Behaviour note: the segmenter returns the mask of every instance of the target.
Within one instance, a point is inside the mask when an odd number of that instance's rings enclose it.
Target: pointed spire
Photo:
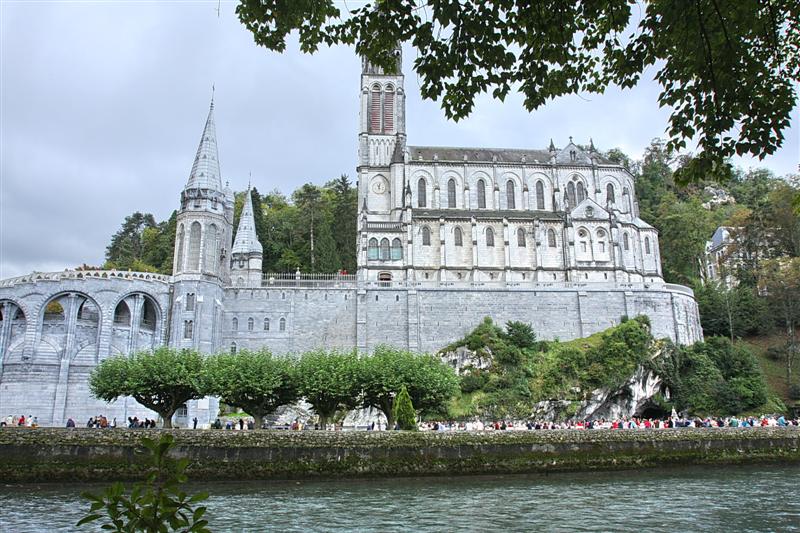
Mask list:
[[[218,155],[215,124],[214,119],[214,97],[212,88],[212,97],[209,112],[189,178],[184,189],[208,189],[215,190],[223,192]]]
[[[258,240],[255,225],[252,201],[251,189],[248,187],[232,251],[233,254],[240,253],[246,254],[255,253],[263,254],[263,248]]]
[[[596,152],[595,146],[594,146],[592,138],[590,136],[590,142],[589,151],[592,153]]]
[[[551,152],[555,152],[556,150],[556,148],[552,139],[551,137],[550,142],[550,144],[548,150]]]

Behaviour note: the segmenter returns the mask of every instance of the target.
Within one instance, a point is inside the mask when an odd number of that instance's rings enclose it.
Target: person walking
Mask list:
[[[194,417],[193,420],[193,429],[196,429],[197,427],[198,421],[197,417]]]

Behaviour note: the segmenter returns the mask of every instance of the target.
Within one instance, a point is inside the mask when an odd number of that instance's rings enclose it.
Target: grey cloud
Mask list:
[[[281,55],[256,47],[251,36],[236,20],[233,3],[225,2],[218,18],[215,2],[171,3],[19,2],[2,4],[2,80],[2,160],[0,168],[0,278],[24,274],[33,270],[57,270],[84,263],[101,264],[106,244],[126,215],[139,209],[164,220],[177,206],[180,191],[187,178],[208,107],[212,84],[216,84],[216,116],[222,173],[234,189],[243,190],[252,172],[252,183],[264,192],[276,188],[288,193],[306,181],[322,183],[343,173],[355,176],[360,63],[349,47],[327,48],[312,56],[300,54],[295,42]],[[409,143],[416,144],[511,147],[545,147],[551,137],[562,146],[572,134],[579,143],[592,137],[599,149],[618,146],[637,157],[652,138],[663,134],[667,113],[656,105],[657,85],[646,83],[632,91],[610,91],[606,95],[562,98],[529,115],[523,108],[521,97],[511,94],[504,104],[483,96],[471,117],[456,124],[445,119],[437,103],[421,101],[409,53],[405,61]],[[798,130],[796,119],[783,150],[763,163],[780,174],[797,170]]]

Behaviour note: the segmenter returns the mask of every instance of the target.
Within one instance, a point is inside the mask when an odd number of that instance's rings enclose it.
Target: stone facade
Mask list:
[[[211,352],[266,347],[277,353],[294,353],[318,347],[369,350],[382,343],[429,353],[459,339],[488,315],[500,323],[511,320],[529,321],[540,338],[570,339],[595,333],[619,322],[621,316],[649,315],[655,335],[688,344],[703,338],[692,290],[662,281],[657,231],[639,218],[633,179],[626,169],[602,158],[591,145],[586,151],[571,142],[562,150],[503,150],[406,146],[403,76],[363,64],[359,145],[359,196],[358,273],[354,275],[261,275],[262,256],[248,194],[235,239],[232,243],[234,196],[221,179],[212,102],[189,179],[180,195],[173,275],[107,271],[72,271],[34,274],[0,281],[0,414],[34,415],[45,425],[62,425],[69,416],[79,424],[99,413],[122,422],[129,416],[156,416],[129,398],[106,404],[90,397],[87,378],[92,368],[104,358],[165,344]],[[179,426],[196,416],[203,425],[214,419],[218,404],[210,398],[191,402],[177,416]]]

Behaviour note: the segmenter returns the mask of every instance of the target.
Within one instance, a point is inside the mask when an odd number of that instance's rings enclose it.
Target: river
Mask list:
[[[191,485],[190,491],[207,490],[212,494],[206,503],[213,532],[306,531],[410,532],[473,531],[623,531],[640,533],[654,531],[800,531],[800,465],[765,465],[740,467],[730,466],[668,468],[657,470],[525,476],[393,479],[387,480],[216,483]],[[0,486],[0,531],[5,533],[75,531],[74,524],[89,507],[79,495],[82,490],[100,490],[102,485],[56,484]]]

